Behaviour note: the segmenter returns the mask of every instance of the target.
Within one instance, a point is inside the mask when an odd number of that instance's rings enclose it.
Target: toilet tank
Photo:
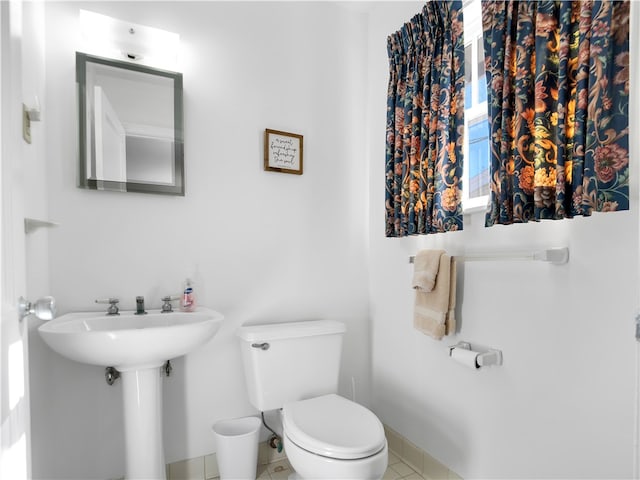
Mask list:
[[[238,332],[241,342],[241,351],[250,403],[259,410],[264,411],[282,408],[285,402],[300,400],[337,392],[343,334],[346,330],[344,323],[330,320],[308,321],[259,325],[241,327]]]

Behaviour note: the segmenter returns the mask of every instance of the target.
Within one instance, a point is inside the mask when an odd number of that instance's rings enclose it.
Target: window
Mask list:
[[[487,112],[487,95],[482,28],[481,0],[466,0],[464,7],[465,65],[465,138],[464,152],[465,156],[465,167],[463,177],[463,206],[465,210],[476,207],[486,207],[489,190],[489,126]]]

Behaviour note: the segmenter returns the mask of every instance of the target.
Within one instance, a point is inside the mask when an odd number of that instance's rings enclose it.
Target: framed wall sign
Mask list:
[[[264,154],[264,169],[268,171],[273,171],[301,175],[303,172],[303,136],[296,134],[281,131],[265,129]]]

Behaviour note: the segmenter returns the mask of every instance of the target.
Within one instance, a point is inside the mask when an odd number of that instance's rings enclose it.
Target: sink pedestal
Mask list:
[[[159,364],[158,367],[121,371],[121,379],[123,383],[124,419],[126,462],[126,480],[150,479],[157,480],[166,480],[166,475],[163,445],[162,416],[162,379]]]

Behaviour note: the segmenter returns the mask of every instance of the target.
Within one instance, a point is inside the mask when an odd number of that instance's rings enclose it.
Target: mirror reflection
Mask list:
[[[184,195],[184,181],[182,101],[182,76],[178,73],[154,69],[146,66],[98,57],[76,52],[76,71],[78,87],[80,159],[79,168],[79,186],[84,188]]]

